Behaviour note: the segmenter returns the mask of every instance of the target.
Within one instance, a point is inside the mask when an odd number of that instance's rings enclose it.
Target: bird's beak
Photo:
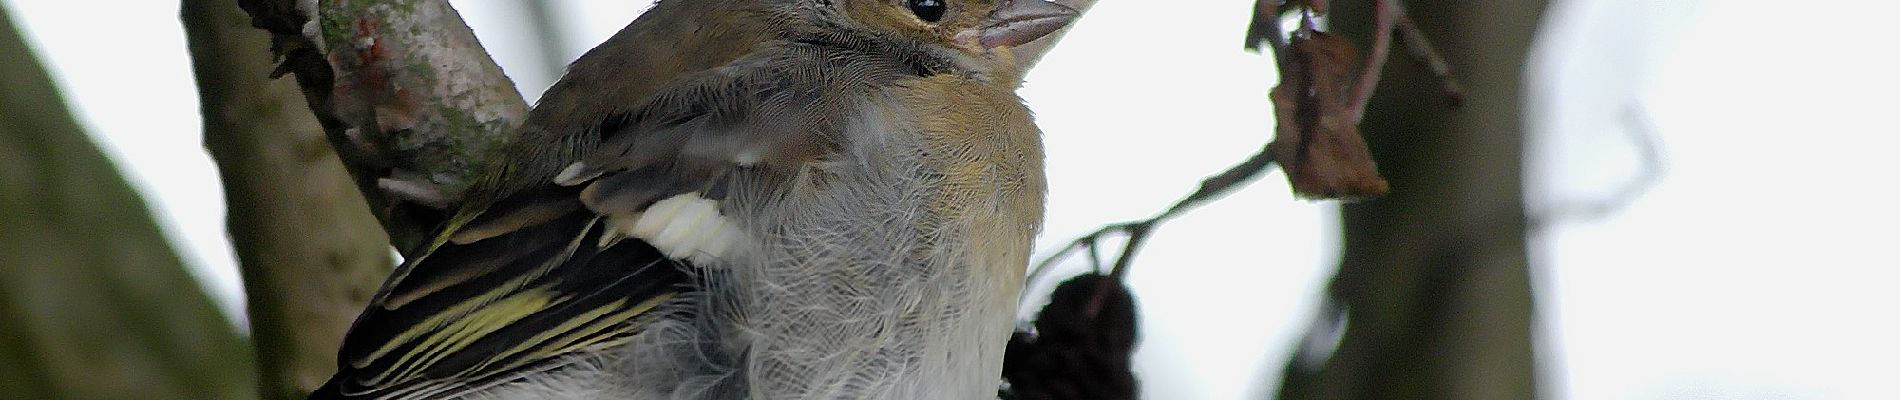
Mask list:
[[[1077,11],[1067,6],[1044,0],[1004,0],[1005,4],[993,11],[973,33],[977,42],[984,48],[1013,47],[1032,41],[1052,33],[1064,27],[1078,15]]]

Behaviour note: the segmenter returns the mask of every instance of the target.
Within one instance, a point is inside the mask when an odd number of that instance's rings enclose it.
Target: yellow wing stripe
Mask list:
[[[628,341],[632,337],[615,337],[611,335],[600,335],[599,333],[623,324],[629,319],[634,317],[639,313],[631,312],[622,312],[611,315],[607,318],[598,321],[568,335],[557,342],[552,343],[536,354],[544,356],[570,353],[584,348],[616,345]]]
[[[566,353],[582,347],[617,343],[600,337],[599,333],[622,324],[650,310],[660,304],[674,297],[675,293],[666,293],[646,300],[629,308],[614,312],[625,304],[625,300],[609,303],[587,313],[579,315],[556,327],[535,336],[503,352],[499,353],[477,366],[476,370],[484,370],[495,362],[505,359],[509,356],[537,349],[537,352],[523,357],[521,359],[536,359],[541,357]],[[595,339],[586,342],[574,343],[588,338]]]
[[[553,268],[565,262],[581,243],[586,235],[582,234],[571,239],[560,257],[546,261],[531,273],[510,280],[480,295],[463,300],[404,331],[367,356],[353,361],[353,365],[358,368],[366,368],[371,363],[384,357],[404,345],[426,335],[438,337],[443,335],[443,327],[451,323],[464,324],[476,314],[490,312],[486,310],[476,311],[506,296],[532,281]],[[451,353],[430,354],[425,361],[415,362],[417,356],[432,351],[429,344],[442,339],[427,339],[428,341],[400,357],[392,367],[365,381],[373,385],[405,380],[414,373]],[[516,319],[535,313],[531,311],[519,315]],[[445,239],[438,238],[435,244],[439,246]],[[598,217],[586,225],[598,224]],[[544,310],[548,303],[543,303],[540,308]],[[420,257],[414,265],[420,265]]]
[[[517,354],[539,346],[557,336],[574,333],[577,326],[589,321],[596,320],[601,316],[611,312],[626,301],[622,300],[607,304],[583,314],[579,314],[557,326],[553,327],[527,339],[507,350],[496,354],[476,366],[473,370],[486,370],[495,362],[505,359],[510,355]]]
[[[547,292],[540,290],[530,290],[504,298],[481,309],[429,336],[413,351],[409,352],[398,364],[400,372],[396,374],[398,380],[407,380],[427,367],[464,348],[483,337],[542,310],[566,300],[566,298],[555,299]]]
[[[495,299],[506,295],[511,291],[505,287],[487,291],[482,295],[463,300],[450,307],[411,327],[393,338],[375,351],[353,362],[355,368],[367,368],[369,364],[386,356],[401,346],[410,342],[421,336],[433,333],[440,327],[448,324],[450,320],[460,318],[490,303]],[[385,372],[371,381],[382,382],[389,373]],[[404,361],[415,354],[404,354]]]

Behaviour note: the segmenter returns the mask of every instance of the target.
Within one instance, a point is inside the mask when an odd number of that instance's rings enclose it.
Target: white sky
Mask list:
[[[1655,188],[1626,208],[1598,220],[1560,219],[1533,240],[1547,392],[1560,399],[1900,399],[1900,389],[1889,382],[1900,370],[1900,313],[1894,245],[1900,212],[1895,210],[1889,153],[1900,144],[1900,131],[1887,117],[1900,105],[1890,21],[1900,5],[1878,1],[1705,1],[1577,0],[1553,2],[1532,71],[1531,207],[1534,212],[1603,199],[1640,170],[1627,134],[1634,114],[1654,127],[1667,166]],[[1158,7],[1148,2],[1104,0],[1031,75],[1023,92],[1047,134],[1051,189],[1045,246],[1058,245],[1103,223],[1146,216],[1189,191],[1204,176],[1243,158],[1269,137],[1271,66],[1265,58],[1238,50],[1250,0],[1179,0],[1180,6]],[[1137,359],[1149,399],[1260,399],[1310,315],[1318,290],[1337,257],[1334,206],[1293,200],[1278,174],[1166,226],[1154,237],[1131,277],[1143,311],[1143,340]],[[241,310],[240,286],[224,234],[221,193],[211,162],[201,149],[195,96],[174,2],[126,1],[107,6],[63,0],[6,0],[90,129],[158,210],[162,226],[228,311]],[[552,80],[519,25],[518,2],[456,1],[523,90],[533,96]],[[619,28],[645,6],[624,0],[558,2],[570,19],[571,56]]]

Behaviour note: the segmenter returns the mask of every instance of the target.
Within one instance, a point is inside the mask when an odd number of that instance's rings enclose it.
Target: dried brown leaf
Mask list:
[[[1274,104],[1277,123],[1275,140],[1269,147],[1287,174],[1295,193],[1301,197],[1319,199],[1372,197],[1384,194],[1389,186],[1379,174],[1354,120],[1353,91],[1361,61],[1357,49],[1345,40],[1319,31],[1302,31],[1291,39],[1281,83],[1269,94]]]

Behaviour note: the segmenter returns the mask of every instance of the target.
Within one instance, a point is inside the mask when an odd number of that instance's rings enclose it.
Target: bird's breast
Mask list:
[[[800,394],[794,398],[966,399],[994,395],[1032,240],[1040,224],[1044,189],[1038,133],[1017,97],[967,78],[943,75],[906,81],[866,99],[855,119],[844,124],[842,151],[807,168],[788,187],[772,195],[734,195],[769,200],[746,217],[762,242],[760,253],[732,269],[732,290],[722,291],[740,305],[731,315],[747,351],[747,379],[755,393]]]

